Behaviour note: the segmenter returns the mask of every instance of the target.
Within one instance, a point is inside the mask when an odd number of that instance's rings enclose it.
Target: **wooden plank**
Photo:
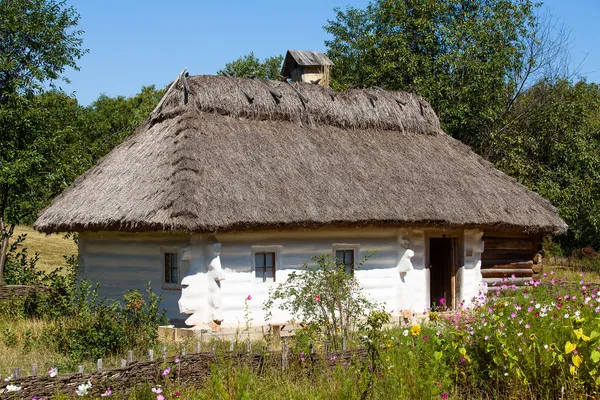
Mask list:
[[[483,280],[490,288],[502,286],[503,284],[520,286],[524,286],[526,282],[530,282],[532,278],[526,277],[528,278],[519,277],[521,278],[513,278],[515,279],[509,278],[506,282],[502,282],[503,278],[484,278]],[[494,283],[496,284],[494,287]]]
[[[530,269],[482,269],[481,271],[483,278],[494,278],[511,277],[513,274],[517,277],[532,277],[534,272]]]
[[[532,250],[532,245],[533,241],[530,239],[518,238],[502,238],[491,237],[483,239],[486,247],[485,248],[486,251],[491,250]]]
[[[481,269],[532,269],[534,265],[533,261],[528,261],[524,262],[520,262],[505,264],[499,264],[488,266],[487,267]]]
[[[510,259],[506,258],[507,259],[501,258],[493,258],[491,259],[482,259],[482,268],[488,268],[492,267],[496,265],[503,265],[516,263],[520,263],[529,261],[530,260],[525,260],[521,258]]]
[[[532,235],[518,232],[494,231],[487,231],[489,232],[484,232],[484,235],[482,240],[486,240],[486,238],[491,237],[517,238],[531,238],[536,236]]]
[[[489,259],[494,258],[499,259],[503,258],[520,259],[527,261],[532,260],[535,254],[532,250],[488,250],[486,247],[485,250],[482,254],[482,259]]]

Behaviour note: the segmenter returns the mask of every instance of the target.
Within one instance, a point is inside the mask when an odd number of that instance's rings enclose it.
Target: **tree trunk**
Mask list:
[[[0,285],[4,285],[4,266],[6,261],[9,241],[12,231],[12,229],[9,231],[4,221],[4,215],[6,207],[8,192],[6,185],[2,185],[0,189]]]

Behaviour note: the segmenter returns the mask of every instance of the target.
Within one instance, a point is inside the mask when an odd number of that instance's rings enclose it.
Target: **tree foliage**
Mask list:
[[[491,158],[497,166],[559,207],[560,214],[569,225],[569,232],[558,239],[565,249],[581,248],[590,245],[596,249],[600,249],[600,85],[583,82],[571,83],[565,79],[554,83],[540,82],[525,92],[515,104],[509,116],[510,123],[503,129],[493,134]],[[527,114],[527,118],[517,118],[521,114]]]
[[[239,58],[238,59],[226,64],[224,69],[218,71],[217,74],[222,75],[228,74],[228,75],[240,77],[251,77],[264,78],[274,80],[279,78],[284,57],[281,55],[265,58],[262,62],[252,52],[247,55]]]
[[[334,38],[326,42],[329,56],[335,64],[332,77],[334,88],[342,89],[352,84],[366,87],[379,86],[392,90],[405,90],[418,93],[431,102],[438,113],[447,132],[471,145],[479,147],[496,122],[504,113],[513,95],[519,88],[528,66],[536,61],[529,56],[528,42],[536,39],[536,20],[534,16],[535,5],[530,1],[499,0],[481,1],[447,0],[440,1],[420,0],[377,0],[362,10],[350,7],[345,10],[336,9],[336,18],[328,22],[324,29]]]

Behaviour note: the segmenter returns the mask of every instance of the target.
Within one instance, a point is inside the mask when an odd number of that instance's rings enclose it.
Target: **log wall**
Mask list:
[[[482,255],[482,264],[481,269],[483,280],[490,286],[497,285],[501,282],[503,278],[511,278],[509,283],[519,286],[523,285],[532,279],[537,280],[541,271],[542,265],[534,263],[534,257],[539,252],[541,243],[541,235],[506,234],[497,232],[487,232],[483,238],[485,249]]]

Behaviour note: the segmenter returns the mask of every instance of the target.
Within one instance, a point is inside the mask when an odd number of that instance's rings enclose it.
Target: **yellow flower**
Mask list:
[[[508,357],[509,354],[507,350],[505,350],[507,349],[503,350],[503,353],[504,357]]]
[[[534,341],[536,339],[536,335],[532,333],[529,337],[530,339],[530,340]]]
[[[413,337],[419,336],[421,332],[421,327],[419,325],[415,325],[411,328],[410,332]]]

